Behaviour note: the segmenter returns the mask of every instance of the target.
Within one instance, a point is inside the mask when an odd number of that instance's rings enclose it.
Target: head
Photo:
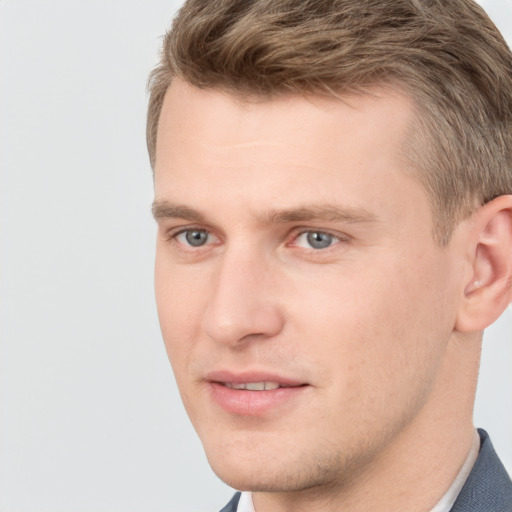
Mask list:
[[[161,64],[151,75],[147,141],[155,174],[155,215],[159,224],[156,271],[156,293],[161,327],[183,400],[215,471],[233,486],[246,489],[292,491],[344,483],[348,486],[369,467],[382,467],[418,451],[438,431],[470,432],[481,330],[499,315],[510,299],[512,219],[512,142],[509,128],[512,114],[512,58],[504,42],[484,13],[470,0],[450,0],[228,1],[187,1],[165,39]],[[248,383],[264,390],[237,389]]]

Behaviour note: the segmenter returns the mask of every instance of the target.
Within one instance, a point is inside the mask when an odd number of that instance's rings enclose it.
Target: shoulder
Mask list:
[[[494,449],[487,433],[483,430],[479,429],[481,444],[480,452],[477,460],[451,511],[452,512],[512,512],[512,482]]]

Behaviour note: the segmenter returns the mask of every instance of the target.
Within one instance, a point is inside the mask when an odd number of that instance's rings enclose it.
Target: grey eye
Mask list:
[[[322,232],[307,232],[307,242],[312,248],[317,249],[324,249],[332,245],[334,237],[328,233]]]
[[[199,247],[205,244],[208,240],[208,232],[204,230],[189,230],[184,233],[186,241],[190,246],[195,247]]]

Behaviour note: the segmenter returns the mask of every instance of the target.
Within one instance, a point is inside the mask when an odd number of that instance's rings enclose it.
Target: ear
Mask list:
[[[512,195],[503,195],[493,200],[481,207],[473,217],[473,226],[469,249],[472,266],[472,276],[465,284],[463,300],[457,316],[455,329],[462,332],[482,331],[496,320],[512,300]]]

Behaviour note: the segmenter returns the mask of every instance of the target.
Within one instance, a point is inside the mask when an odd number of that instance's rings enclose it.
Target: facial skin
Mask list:
[[[155,174],[155,216],[158,222],[156,269],[156,298],[163,336],[186,410],[202,441],[214,472],[235,488],[253,491],[257,510],[299,510],[296,500],[321,500],[326,511],[343,500],[348,510],[382,510],[383,497],[390,496],[390,510],[401,510],[400,497],[407,497],[403,510],[411,511],[408,478],[425,482],[422,500],[415,501],[421,511],[434,505],[457,473],[472,440],[471,408],[478,361],[479,339],[461,341],[454,329],[467,271],[461,261],[469,228],[464,224],[456,230],[449,246],[441,249],[434,241],[430,201],[401,152],[413,113],[412,103],[402,95],[383,90],[373,95],[336,100],[293,96],[243,104],[222,91],[198,90],[177,79],[167,93],[159,125]],[[295,386],[277,390],[256,391],[228,389],[233,385],[260,380]]]

